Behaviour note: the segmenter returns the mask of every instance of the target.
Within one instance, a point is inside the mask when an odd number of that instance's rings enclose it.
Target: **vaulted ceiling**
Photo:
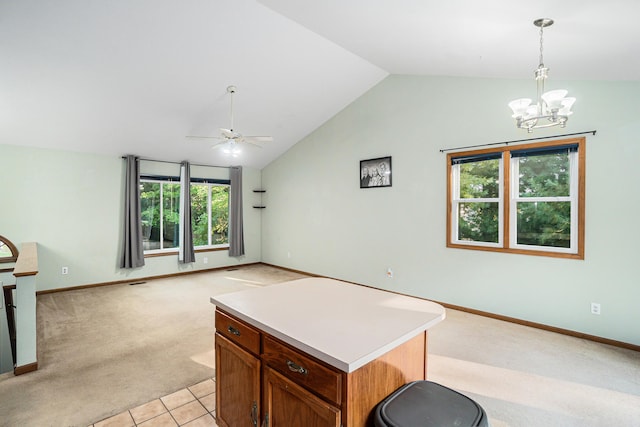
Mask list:
[[[636,80],[640,79],[640,3],[636,0],[576,0],[524,2],[509,0],[439,0],[130,0],[0,0],[0,144],[26,145],[111,155],[136,154],[146,158],[220,165],[241,164],[261,169],[389,74],[442,75],[531,79],[538,62],[538,29],[531,24],[535,18],[550,17],[556,23],[545,31],[545,62],[550,66],[552,79]],[[246,135],[271,135],[274,139],[262,148],[246,147],[240,157],[230,158],[219,149],[211,150],[212,141],[187,141],[186,135],[218,136],[220,128],[230,128],[230,99],[226,89],[230,84],[238,87],[234,99],[234,129]]]

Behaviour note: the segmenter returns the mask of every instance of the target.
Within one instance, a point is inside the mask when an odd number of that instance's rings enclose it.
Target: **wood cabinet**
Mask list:
[[[216,413],[218,425],[225,427],[244,426],[258,426],[260,417],[261,387],[261,362],[256,352],[253,354],[238,344],[252,341],[246,339],[252,332],[257,333],[259,350],[259,334],[255,331],[220,313],[216,314],[216,324],[224,326],[226,334],[230,334],[234,338],[228,339],[220,331],[216,333],[215,340],[216,372],[225,374],[216,376]]]
[[[427,333],[423,332],[356,370],[352,372],[344,372],[218,309],[216,311],[216,377],[217,421],[220,426],[311,427],[362,427],[372,425],[372,412],[378,402],[404,384],[413,380],[426,379]]]
[[[263,401],[266,425],[271,426],[310,427],[341,427],[341,414],[340,409],[324,401],[311,392],[282,375],[267,365],[264,369],[264,394]]]

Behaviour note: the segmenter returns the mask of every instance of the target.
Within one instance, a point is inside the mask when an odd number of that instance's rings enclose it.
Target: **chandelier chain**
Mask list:
[[[540,39],[539,60],[539,64],[540,66],[544,66],[543,57],[543,30],[544,26],[542,25],[541,24],[539,34],[540,32]]]

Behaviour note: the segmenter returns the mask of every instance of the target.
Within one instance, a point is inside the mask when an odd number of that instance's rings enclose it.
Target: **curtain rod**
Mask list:
[[[158,160],[139,157],[138,156],[137,160],[142,161],[147,161],[165,163],[175,164],[179,165],[182,163],[180,162],[162,160]],[[198,164],[190,163],[191,166],[208,167],[223,168],[231,169],[234,166],[224,166],[210,165]],[[126,156],[122,156],[122,159],[126,159],[128,157]]]
[[[439,151],[442,153],[446,152],[471,148],[484,147],[499,145],[503,144],[507,145],[513,143],[544,139],[557,138],[577,135],[588,134],[596,135],[596,129],[591,131],[587,131],[567,134],[541,137],[524,139],[508,141],[492,143],[481,144],[468,146],[452,148],[440,149]]]

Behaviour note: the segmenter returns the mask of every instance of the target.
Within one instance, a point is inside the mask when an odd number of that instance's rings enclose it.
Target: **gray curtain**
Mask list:
[[[242,195],[242,166],[235,166],[230,168],[230,213],[229,236],[229,256],[236,257],[244,255],[245,253],[243,230],[243,218]]]
[[[126,155],[126,162],[124,204],[124,229],[122,255],[120,266],[122,268],[135,268],[145,266],[144,255],[141,218],[140,193],[140,182],[139,163],[138,158],[132,155]]]
[[[191,201],[190,192],[190,163],[184,160],[181,164],[180,178],[181,182],[181,200],[180,229],[179,256],[179,262],[186,263],[191,263],[195,262],[195,254],[193,242],[192,227]]]

